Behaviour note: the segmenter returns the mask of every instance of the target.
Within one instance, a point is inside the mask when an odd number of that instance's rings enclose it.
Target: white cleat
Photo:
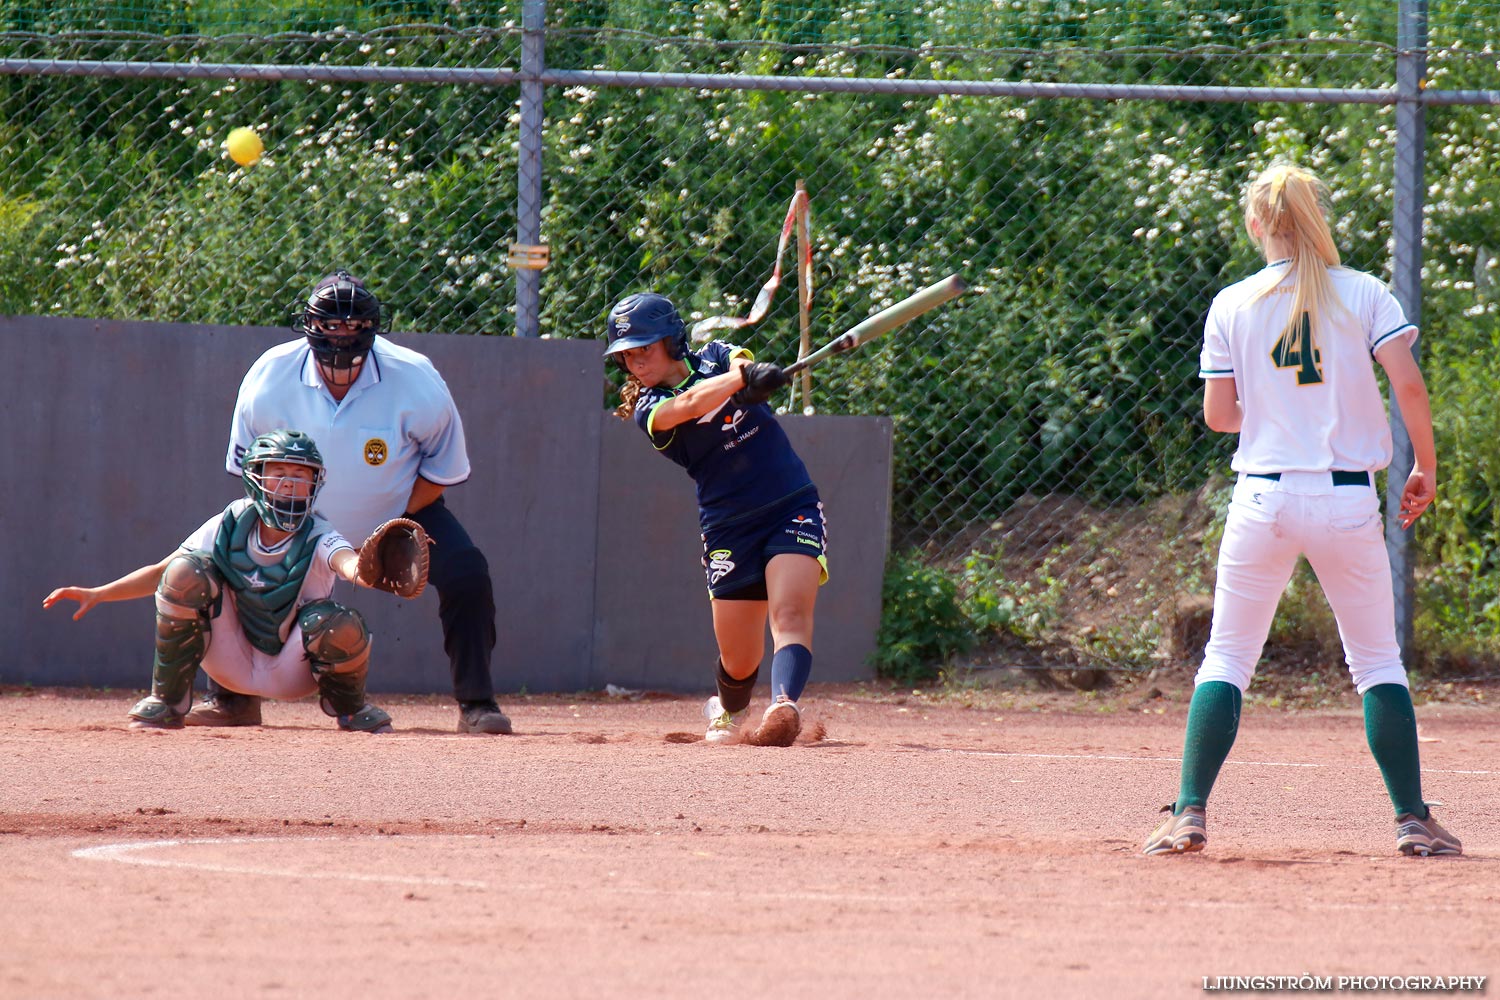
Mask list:
[[[703,711],[709,723],[705,736],[705,741],[713,743],[727,743],[738,742],[742,737],[742,726],[748,712],[748,708],[736,713],[731,713],[723,709],[719,697],[715,695],[706,700]]]

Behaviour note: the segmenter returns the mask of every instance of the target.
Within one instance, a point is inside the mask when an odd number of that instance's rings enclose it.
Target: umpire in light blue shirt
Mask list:
[[[268,350],[252,366],[243,380],[235,406],[225,468],[238,477],[245,450],[258,434],[279,428],[297,428],[317,441],[326,463],[327,485],[319,497],[319,512],[349,539],[364,539],[380,522],[403,515],[419,522],[432,538],[430,583],[437,589],[445,646],[449,655],[454,695],[459,704],[458,732],[508,734],[512,725],[496,704],[490,670],[496,635],[493,589],[487,561],[442,498],[445,488],[464,482],[470,473],[462,422],[447,386],[427,357],[383,339],[381,303],[358,278],[341,269],[317,282],[294,328],[304,337]],[[211,685],[208,699],[187,716],[188,725],[231,726],[260,724],[260,700]]]

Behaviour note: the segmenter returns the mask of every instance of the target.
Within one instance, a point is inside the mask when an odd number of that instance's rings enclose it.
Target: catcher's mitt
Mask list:
[[[414,598],[422,592],[427,582],[430,564],[429,547],[431,540],[423,528],[410,518],[395,518],[378,525],[360,547],[358,554],[358,578],[360,583],[373,588],[385,590],[406,598]]]

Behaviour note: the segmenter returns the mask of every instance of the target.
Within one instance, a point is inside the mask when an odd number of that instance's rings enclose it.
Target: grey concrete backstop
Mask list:
[[[492,671],[499,692],[549,692],[621,687],[687,692],[710,690],[715,654],[691,481],[680,468],[656,455],[639,431],[603,410],[604,371],[597,342],[424,334],[391,338],[430,357],[448,382],[464,420],[473,470],[471,480],[447,491],[448,502],[488,558],[495,587],[499,640]],[[0,360],[11,387],[0,399],[0,425],[15,448],[0,491],[0,683],[145,688],[149,683],[154,618],[150,600],[103,604],[77,623],[63,606],[43,612],[40,601],[55,586],[102,584],[166,555],[192,530],[243,490],[223,467],[234,394],[247,367],[262,351],[293,336],[289,330],[0,316]],[[828,514],[831,579],[819,595],[814,681],[846,681],[870,677],[889,520],[891,425],[887,418],[795,416],[782,421],[818,485]],[[433,592],[409,601],[341,585],[336,597],[365,611],[376,637],[371,686],[376,691],[446,693],[451,689]]]

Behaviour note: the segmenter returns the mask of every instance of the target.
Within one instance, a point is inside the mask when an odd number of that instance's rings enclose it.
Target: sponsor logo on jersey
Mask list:
[[[733,571],[736,565],[731,559],[732,551],[727,549],[718,549],[707,554],[707,567],[709,571],[709,583],[711,587],[721,579]]]
[[[365,443],[363,450],[365,462],[371,466],[378,466],[383,464],[388,457],[388,446],[382,439],[373,438]]]
[[[715,361],[705,359],[700,362],[700,366],[699,370],[701,374],[708,375],[718,372],[719,365]]]
[[[746,415],[746,411],[741,409],[735,409],[732,415],[728,414],[724,415],[721,425],[721,430],[732,433],[737,432],[740,424]]]

